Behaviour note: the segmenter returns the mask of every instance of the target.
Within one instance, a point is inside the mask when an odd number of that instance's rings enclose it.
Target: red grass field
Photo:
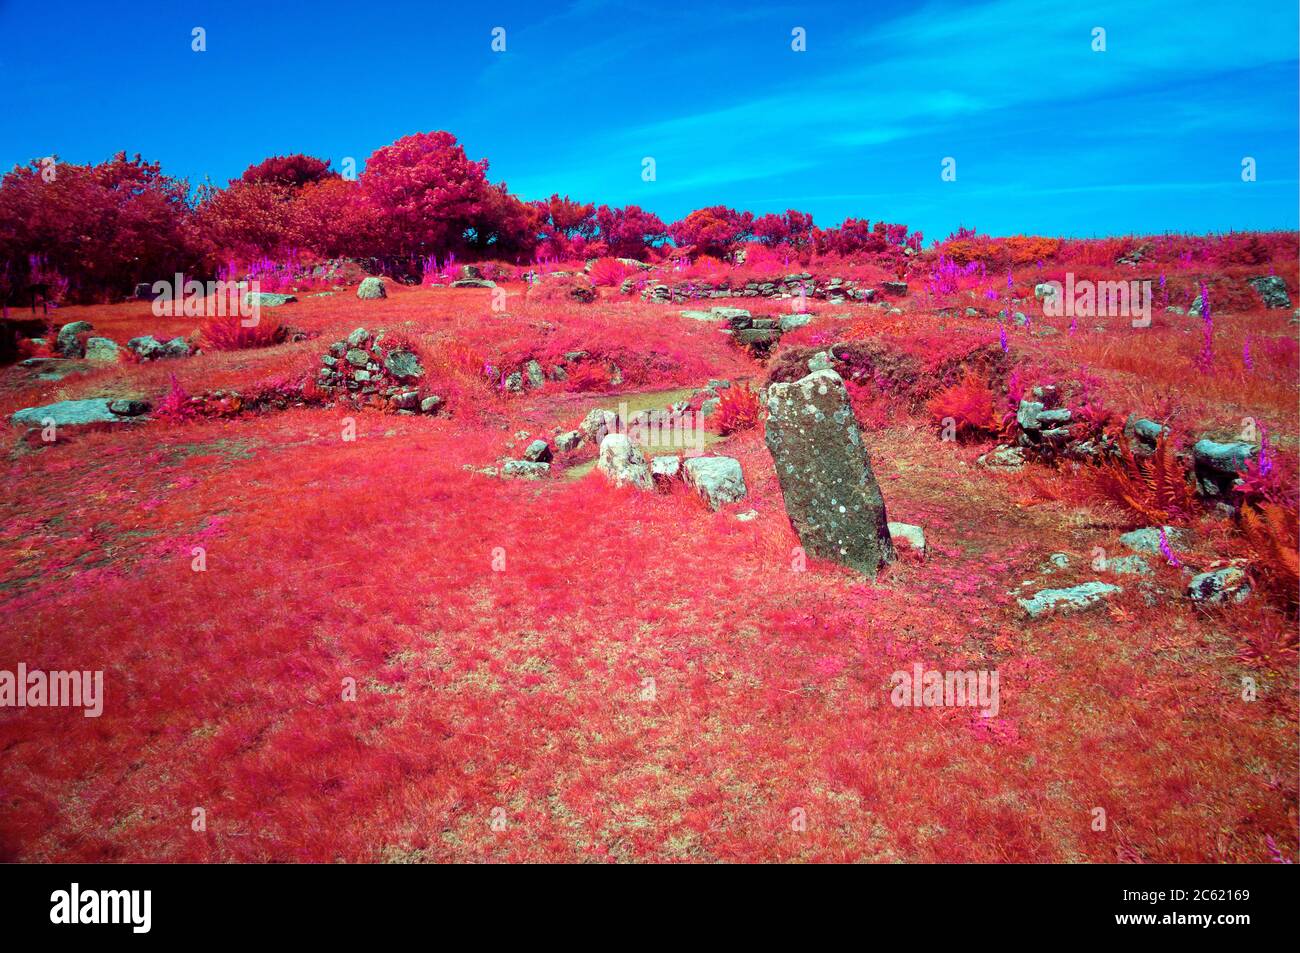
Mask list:
[[[0,412],[80,396],[163,396],[173,373],[191,395],[310,376],[327,345],[360,325],[408,335],[449,390],[450,414],[414,417],[320,406],[78,433],[54,447],[31,447],[14,428],[0,503],[0,654],[39,668],[105,670],[106,707],[99,719],[64,709],[0,710],[0,859],[28,861],[759,861],[1263,862],[1297,856],[1297,691],[1294,617],[1275,599],[1207,609],[1182,598],[1180,572],[1159,559],[1149,599],[1137,584],[1100,611],[1026,622],[1011,591],[1092,580],[1091,554],[1141,522],[1101,498],[1035,491],[1061,479],[1036,464],[1018,476],[997,476],[974,464],[996,441],[944,442],[924,410],[878,394],[854,394],[890,519],[924,526],[930,552],[900,559],[873,582],[830,563],[791,567],[797,545],[759,424],[713,447],[742,461],[750,498],[714,514],[684,486],[667,495],[612,488],[599,473],[533,482],[495,479],[470,470],[498,463],[519,431],[546,436],[623,397],[767,374],[714,327],[606,288],[592,306],[525,303],[522,284],[509,284],[506,313],[493,312],[487,290],[391,287],[387,300],[358,301],[350,289],[267,312],[314,337],[306,341],[146,364],[123,363],[48,383],[15,366],[0,373]],[[1166,414],[1181,437],[1263,420],[1282,458],[1297,454],[1296,334],[1288,311],[1266,311],[1247,299],[1216,311],[1216,373],[1195,374],[1200,322],[1157,309],[1151,329],[1133,330],[1125,319],[1047,320],[1007,331],[1026,386],[1085,374],[1109,409]],[[917,292],[892,316],[866,305],[813,303],[814,322],[784,339],[783,347],[886,336],[928,355],[950,342],[998,343],[998,322],[941,314]],[[559,383],[515,397],[476,386],[464,368],[478,360],[500,365],[577,346],[620,364],[625,384],[586,392]],[[999,669],[999,716],[890,705],[889,674],[917,662],[934,669]],[[145,303],[59,309],[57,321],[87,320],[110,338],[190,336],[196,319],[155,319]],[[1240,538],[1228,519],[1208,511],[1196,520],[1185,560],[1232,556]],[[1071,554],[1071,569],[1042,569],[1051,553]],[[1256,679],[1258,700],[1242,701],[1242,677]],[[1296,263],[1274,262],[1295,293]],[[195,546],[206,552],[206,572],[192,571]],[[341,438],[348,417],[356,417],[356,441]],[[1253,367],[1240,359],[1249,334]]]

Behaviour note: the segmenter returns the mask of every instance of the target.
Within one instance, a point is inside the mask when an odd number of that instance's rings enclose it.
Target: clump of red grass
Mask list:
[[[719,390],[718,405],[715,412],[718,430],[721,435],[729,435],[753,428],[759,421],[759,402],[757,394],[753,391],[747,382],[736,382],[730,387]]]
[[[995,396],[985,380],[972,369],[968,369],[961,381],[938,392],[926,405],[931,419],[946,429],[951,423],[958,439],[987,436],[998,431],[1000,422],[995,410]]]
[[[267,347],[280,342],[284,336],[280,322],[260,318],[253,326],[245,325],[243,318],[237,314],[213,318],[204,328],[202,334],[203,347],[218,351],[231,351]]]

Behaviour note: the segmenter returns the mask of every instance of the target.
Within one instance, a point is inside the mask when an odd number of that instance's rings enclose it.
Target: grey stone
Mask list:
[[[873,576],[894,554],[883,501],[842,379],[833,370],[822,370],[791,383],[772,383],[767,390],[766,443],[773,457],[788,516],[807,553],[836,561]]]
[[[416,380],[424,376],[424,371],[416,354],[407,350],[393,350],[388,353],[384,361],[384,368],[390,375],[399,380],[405,381]]]
[[[113,340],[103,337],[91,337],[86,341],[85,352],[86,359],[93,362],[108,363],[117,362],[119,349],[117,344]]]
[[[369,333],[367,329],[363,327],[359,327],[350,332],[346,340],[346,347],[359,348],[364,347],[369,339]]]
[[[1291,307],[1291,300],[1288,293],[1285,282],[1280,276],[1272,275],[1249,278],[1247,283],[1256,290],[1267,309],[1286,309]]]
[[[736,331],[735,340],[742,345],[754,345],[761,346],[775,343],[780,337],[780,332],[775,329],[764,329],[749,328]]]
[[[258,292],[246,292],[243,297],[243,304],[245,308],[270,308],[279,307],[289,303],[294,303],[298,300],[294,295]]]
[[[345,358],[350,365],[357,368],[365,368],[369,362],[369,356],[367,352],[358,348],[354,348],[347,351]]]
[[[1248,460],[1256,454],[1256,447],[1251,444],[1243,442],[1233,442],[1221,443],[1208,439],[1200,439],[1193,446],[1193,457],[1197,468],[1202,468],[1226,475],[1234,475],[1243,468]]]
[[[662,455],[652,458],[650,462],[651,474],[655,484],[663,488],[681,475],[681,458],[675,455]]]
[[[1022,399],[1017,410],[1017,422],[1022,430],[1037,430],[1040,426],[1038,420],[1045,407],[1041,402]]]
[[[826,351],[821,351],[814,354],[808,361],[808,367],[810,372],[815,372],[823,370],[833,370],[834,366],[834,360],[830,352]]]
[[[22,409],[12,414],[11,421],[15,424],[22,424],[41,427],[52,421],[56,426],[71,426],[102,422],[119,422],[125,418],[121,415],[115,414],[110,408],[110,400],[105,398],[86,399],[62,401],[46,405]]]
[[[688,458],[682,466],[684,480],[704,499],[711,509],[716,510],[722,506],[743,499],[747,492],[740,463],[733,458],[724,456]]]
[[[1072,412],[1067,408],[1057,408],[1059,409],[1044,410],[1038,413],[1037,418],[1037,422],[1039,426],[1048,425],[1059,425],[1071,422]]]
[[[523,388],[523,377],[521,373],[517,371],[511,373],[505,378],[504,385],[506,391],[514,393],[522,392]]]
[[[379,277],[369,276],[362,280],[357,289],[357,297],[362,300],[373,300],[387,298],[387,293],[384,283]]]
[[[784,315],[780,318],[779,327],[782,332],[788,332],[807,325],[811,323],[812,315],[805,313]]]
[[[1158,443],[1161,437],[1168,435],[1169,429],[1154,421],[1144,418],[1131,419],[1130,430],[1136,437],[1153,446]]]
[[[531,462],[544,462],[549,463],[552,459],[552,451],[546,440],[542,439],[538,439],[531,442],[525,449],[523,453],[523,460]]]
[[[570,452],[578,447],[581,443],[583,439],[583,435],[581,431],[577,430],[571,430],[556,435],[555,440],[555,446],[561,452],[565,453]]]
[[[924,554],[926,547],[926,541],[923,528],[915,525],[892,521],[887,523],[891,538],[897,549],[897,544],[901,541],[914,551],[920,554]]]
[[[168,341],[161,345],[161,357],[167,358],[188,356],[191,350],[189,343],[185,338],[177,337]]]
[[[80,334],[87,333],[93,330],[93,325],[85,321],[75,321],[61,327],[56,338],[56,352],[71,357],[81,357],[84,353],[84,349],[77,339]]]
[[[1160,533],[1161,527],[1146,527],[1123,534],[1119,538],[1119,543],[1133,552],[1159,554],[1160,550]],[[1187,535],[1185,531],[1171,526],[1164,526],[1165,537],[1170,546],[1181,548],[1187,544]]]
[[[420,412],[426,414],[432,414],[436,413],[443,403],[443,399],[437,395],[432,395],[425,398],[420,401]]]
[[[501,476],[508,478],[536,480],[541,479],[548,475],[550,471],[550,464],[546,462],[538,462],[522,460],[506,460],[501,469]]]
[[[529,360],[525,366],[525,371],[529,385],[534,388],[539,388],[543,386],[545,382],[545,376],[541,365],[535,360]]]
[[[1139,555],[1132,555],[1105,559],[1104,571],[1122,575],[1146,575],[1151,573],[1152,569],[1145,559]]]
[[[599,445],[607,434],[615,429],[617,424],[617,414],[607,410],[599,408],[591,410],[579,425],[578,430],[587,438]]]
[[[1029,598],[1017,599],[1018,603],[1031,618],[1038,618],[1051,613],[1079,611],[1097,606],[1104,600],[1123,591],[1119,587],[1099,581],[1094,581],[1064,589],[1048,589],[1039,591]]]
[[[1240,565],[1231,565],[1198,574],[1192,578],[1187,587],[1188,597],[1194,601],[1215,604],[1241,603],[1251,595],[1251,588],[1245,570]]]
[[[121,417],[134,417],[143,415],[151,409],[151,404],[148,400],[124,398],[109,400],[108,407],[111,413]]]
[[[603,438],[600,444],[597,468],[617,485],[630,484],[644,490],[653,489],[653,480],[645,457],[641,449],[631,442],[625,434],[610,433]]]

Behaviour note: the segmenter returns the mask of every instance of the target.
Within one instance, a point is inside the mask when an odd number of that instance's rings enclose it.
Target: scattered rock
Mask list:
[[[177,357],[187,357],[191,352],[191,348],[189,342],[185,339],[181,337],[176,337],[162,344],[160,357],[164,358]]]
[[[163,356],[163,344],[150,335],[130,339],[126,346],[141,360],[151,360]]]
[[[111,400],[104,398],[61,401],[47,405],[22,409],[12,415],[11,420],[14,424],[20,424],[42,427],[51,421],[57,426],[72,426],[103,422],[119,422],[127,416],[114,413],[110,407]]]
[[[1116,557],[1105,560],[1104,571],[1122,575],[1146,575],[1151,573],[1152,569],[1145,559],[1139,555]]]
[[[435,414],[439,409],[443,403],[443,399],[435,394],[424,398],[420,402],[420,412],[426,414]]]
[[[536,462],[549,463],[552,459],[552,451],[546,440],[542,439],[538,439],[531,442],[525,449],[523,453],[523,460],[530,462]]]
[[[108,408],[111,413],[121,417],[133,417],[140,416],[148,412],[151,408],[150,402],[142,399],[116,399],[108,401]]]
[[[808,368],[810,373],[825,370],[834,370],[834,359],[829,351],[821,351],[814,354],[808,361]]]
[[[1188,595],[1193,601],[1214,604],[1242,603],[1251,595],[1251,588],[1247,575],[1241,564],[1235,562],[1229,565],[1198,574],[1192,578],[1187,587]]]
[[[643,490],[650,490],[653,486],[653,480],[644,455],[639,447],[632,443],[625,434],[609,433],[600,442],[597,468],[617,485],[631,484]]]
[[[610,411],[598,408],[589,412],[579,425],[578,429],[585,437],[598,445],[602,442],[605,436],[616,428],[617,422],[617,415]]]
[[[659,489],[665,489],[681,475],[681,458],[675,455],[660,455],[651,459],[650,463],[651,475],[654,482]]]
[[[926,548],[926,541],[923,528],[915,525],[892,521],[887,523],[891,538],[896,548],[900,541],[916,553],[924,555]]]
[[[370,276],[362,280],[357,289],[357,297],[362,300],[373,300],[387,298],[387,293],[384,283],[380,277]]]
[[[260,308],[264,307],[271,308],[278,307],[291,303],[296,303],[298,299],[294,295],[273,293],[255,292],[246,292],[243,297],[243,304],[245,308]]]
[[[1280,276],[1270,275],[1250,278],[1247,283],[1256,290],[1267,309],[1286,309],[1291,307],[1291,300],[1288,293],[1285,282]]]
[[[1213,497],[1228,494],[1239,480],[1239,472],[1258,451],[1253,444],[1238,441],[1222,443],[1204,437],[1192,446],[1195,477],[1202,496]]]
[[[1016,600],[1030,618],[1037,618],[1051,613],[1080,611],[1098,605],[1104,600],[1123,591],[1119,587],[1099,581],[1095,581],[1064,589],[1048,589],[1037,592],[1031,597]]]
[[[810,324],[812,319],[812,315],[805,313],[784,315],[780,318],[779,327],[780,331],[785,333]]]
[[[578,430],[565,431],[555,436],[555,446],[560,452],[565,453],[575,450],[581,443],[583,439],[583,433]]]
[[[76,321],[65,325],[59,330],[56,340],[56,351],[64,356],[73,357],[84,357],[84,348],[78,340],[78,336],[89,332],[93,330],[93,325],[85,321]]]
[[[1119,538],[1119,543],[1134,552],[1160,554],[1160,527],[1146,527],[1123,534]],[[1164,526],[1165,537],[1170,547],[1182,548],[1186,545],[1187,541],[1186,531],[1170,526]]]
[[[86,341],[85,350],[85,357],[88,361],[103,363],[117,362],[119,350],[118,346],[113,340],[102,337],[91,337]]]
[[[522,460],[506,460],[501,469],[501,476],[508,478],[536,480],[546,477],[550,471],[550,464],[546,462],[538,462]]]
[[[873,576],[882,563],[894,557],[883,501],[842,379],[833,370],[822,370],[790,383],[770,383],[767,393],[766,443],[773,457],[789,517],[806,551],[816,556],[839,562]]]
[[[978,465],[994,470],[1017,471],[1023,467],[1026,461],[1023,452],[1020,448],[1008,445],[1000,445],[988,453],[981,455],[976,461]]]
[[[409,381],[421,378],[424,374],[424,370],[419,362],[418,356],[407,350],[393,350],[388,353],[384,361],[384,368],[390,375],[399,380]]]
[[[689,458],[682,466],[683,474],[686,483],[694,488],[714,511],[722,506],[742,499],[747,492],[740,463],[734,458],[723,456]]]
[[[1211,470],[1227,475],[1236,475],[1256,452],[1255,445],[1243,442],[1230,442],[1222,443],[1207,439],[1200,439],[1193,446],[1193,456],[1197,467]]]

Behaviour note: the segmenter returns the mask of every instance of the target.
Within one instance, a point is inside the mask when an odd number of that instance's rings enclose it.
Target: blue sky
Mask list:
[[[722,203],[759,212],[800,208],[827,226],[849,216],[904,222],[935,240],[963,223],[986,232],[1078,235],[1298,227],[1297,4],[1294,0],[1225,4],[1180,0],[874,2],[836,3],[650,3],[586,0],[571,4],[511,3],[212,2],[44,3],[0,0],[0,165],[52,154],[74,162],[100,161],[119,150],[141,153],[174,175],[223,183],[266,155],[302,151],[341,163],[413,132],[447,128],[473,157],[490,159],[490,176],[528,199],[557,192],[596,202],[641,204],[670,220],[703,205]],[[940,181],[943,157],[957,159],[957,181]],[[207,52],[190,50],[195,25],[207,30]],[[1245,155],[1257,161],[1257,182],[1240,180]],[[506,52],[491,52],[491,30],[506,29]],[[1093,27],[1106,29],[1106,53],[1091,50]],[[806,52],[790,49],[794,27],[806,29]],[[641,180],[645,156],[656,158],[657,181]]]

